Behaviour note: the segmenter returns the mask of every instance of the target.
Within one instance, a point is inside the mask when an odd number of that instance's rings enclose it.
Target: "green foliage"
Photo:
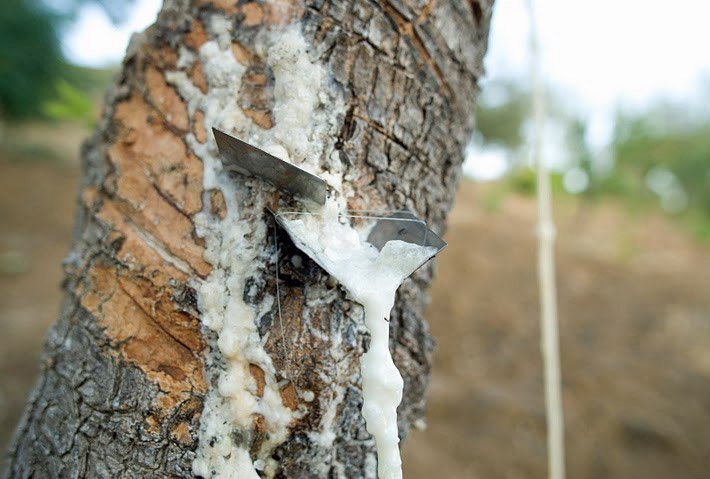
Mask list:
[[[39,7],[36,3],[23,0],[4,0],[0,6],[0,42],[3,46],[0,50],[0,115],[12,117],[20,117],[38,113],[41,104],[49,96],[53,85],[61,70],[62,62],[55,27],[55,19],[51,14]]]
[[[651,116],[620,116],[617,122],[617,129],[613,146],[617,167],[616,175],[623,177],[636,189],[645,187],[645,178],[653,168],[669,171],[674,175],[688,199],[688,209],[697,211],[710,220],[710,124],[704,122],[697,124],[690,124],[680,121],[681,126],[664,126],[654,122],[655,118]]]
[[[524,133],[525,124],[531,117],[531,105],[532,99],[529,89],[519,82],[512,80],[504,80],[505,81],[492,82],[485,85],[478,102],[476,113],[476,130],[485,144],[499,146],[514,151],[523,147],[525,142]],[[567,122],[570,117],[564,106],[566,104],[553,92],[545,92],[546,100],[546,108],[550,116]]]
[[[670,108],[664,104],[656,106],[643,114],[620,114],[617,119],[615,136],[612,146],[616,164],[614,175],[602,182],[602,191],[616,194],[633,204],[645,203],[662,204],[666,209],[670,209],[695,236],[703,240],[710,240],[710,118],[690,118],[683,108]],[[654,172],[662,172],[673,180],[667,188],[670,193],[652,193],[648,186],[649,176]],[[666,195],[679,194],[683,200],[681,207],[676,210],[669,208],[664,197]]]
[[[0,5],[0,42],[3,46],[0,50],[0,117],[15,119],[35,116],[48,111],[55,115],[59,104],[64,104],[64,114],[73,109],[73,115],[78,114],[79,101],[75,93],[68,93],[67,87],[70,83],[74,88],[83,91],[87,83],[96,84],[94,77],[82,78],[81,74],[91,73],[91,70],[81,69],[67,64],[63,58],[58,39],[58,31],[75,16],[80,7],[88,3],[95,3],[102,6],[115,23],[119,21],[134,0],[55,0],[48,2],[41,0],[1,0]],[[101,84],[106,84],[104,75]],[[49,3],[55,8],[50,10]],[[53,98],[58,92],[59,98]]]
[[[525,167],[523,168],[517,168],[510,177],[508,181],[511,190],[526,196],[531,196],[535,195],[537,184],[535,171],[530,168]]]
[[[499,84],[489,85],[482,95],[476,113],[476,129],[486,143],[493,144],[515,150],[523,144],[522,127],[528,116],[529,106],[529,94],[514,82],[503,82]]]
[[[710,239],[710,113],[693,105],[658,102],[650,106],[646,112],[619,113],[616,118],[614,136],[609,146],[611,155],[614,159],[612,168],[602,169],[598,159],[587,143],[587,121],[566,110],[564,103],[553,93],[547,99],[549,116],[557,125],[564,125],[566,133],[565,146],[570,159],[568,167],[580,168],[590,181],[581,196],[588,200],[611,196],[621,200],[632,211],[663,206],[665,210],[674,214],[699,237]],[[510,81],[491,85],[483,92],[476,116],[478,133],[484,145],[503,147],[508,150],[510,158],[524,158],[524,127],[530,118],[530,93],[523,87]],[[490,198],[491,209],[495,209],[504,193],[511,191],[533,196],[536,185],[534,171],[521,164],[513,163],[500,191]],[[567,194],[563,186],[563,174],[551,174],[553,191],[558,195]],[[649,188],[649,177],[664,177],[666,191]]]
[[[72,65],[66,65],[62,76],[67,82],[93,99],[96,99],[104,94],[106,88],[111,82],[116,72],[113,68],[95,68]]]
[[[55,120],[72,121],[80,121],[90,127],[94,125],[95,119],[92,101],[88,95],[74,87],[65,80],[59,80],[56,85],[56,97],[43,105],[43,112],[47,117]]]
[[[507,185],[506,188],[517,193],[527,196],[535,196],[537,189],[537,183],[536,170],[528,167],[519,167],[513,171],[506,181]],[[563,174],[556,172],[549,172],[550,186],[554,195],[565,194],[563,183]]]

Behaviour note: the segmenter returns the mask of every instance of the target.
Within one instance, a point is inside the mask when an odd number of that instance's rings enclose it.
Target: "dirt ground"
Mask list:
[[[584,206],[569,201],[557,204],[559,289],[569,478],[710,478],[710,248],[699,245],[661,216],[631,217],[615,204]],[[546,453],[535,275],[534,205],[531,199],[508,195],[495,213],[482,208],[487,189],[465,181],[461,187],[446,236],[449,246],[438,258],[438,271],[428,317],[438,345],[428,403],[428,429],[415,433],[404,445],[405,477],[412,478],[540,478],[546,476]],[[45,129],[49,144],[40,151],[54,151],[51,162],[27,160],[33,153],[7,147],[8,132],[3,133],[0,162],[0,451],[5,449],[36,372],[36,363],[44,332],[54,319],[60,302],[61,261],[68,249],[74,202],[79,180],[76,158],[81,130]]]
[[[615,204],[588,206],[558,202],[556,208],[558,227],[558,282],[568,475],[572,478],[710,478],[710,249],[700,246],[661,216],[631,217]],[[546,478],[545,422],[539,345],[534,226],[535,206],[531,199],[509,196],[496,213],[486,213],[482,207],[484,193],[470,183],[462,184],[445,238],[450,246],[440,255],[428,318],[438,343],[429,397],[427,431],[415,433],[404,447],[405,476],[414,479],[438,477],[465,478]]]

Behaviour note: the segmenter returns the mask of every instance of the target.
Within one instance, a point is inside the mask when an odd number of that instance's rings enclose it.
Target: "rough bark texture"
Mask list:
[[[165,78],[165,72],[180,70],[179,48],[196,51],[215,34],[209,28],[214,15],[229,18],[234,56],[249,69],[237,94],[243,113],[262,129],[273,127],[270,96],[273,77],[252,48],[257,31],[269,24],[283,23],[284,4],[219,0],[167,1],[155,25],[133,40],[116,83],[107,97],[101,124],[83,151],[83,175],[73,248],[65,263],[66,298],[58,320],[47,336],[40,378],[20,424],[9,457],[8,477],[192,477],[191,465],[197,447],[200,413],[211,379],[204,372],[204,350],[209,339],[202,332],[194,283],[210,275],[212,267],[203,257],[204,242],[195,232],[194,215],[207,207],[216,217],[223,217],[224,201],[219,191],[203,192],[202,163],[183,139],[190,131],[200,143],[210,141],[199,110],[190,115],[185,102]],[[353,209],[410,208],[441,233],[459,177],[463,150],[472,128],[472,115],[486,44],[492,0],[308,0],[287,5],[287,22],[299,22],[310,45],[310,59],[323,65],[345,98],[346,110],[334,151],[353,171],[348,204]],[[259,319],[258,327],[276,369],[284,405],[308,411],[290,425],[288,439],[269,453],[279,464],[276,477],[314,477],[313,464],[334,464],[326,477],[372,477],[373,444],[360,414],[359,358],[366,344],[362,313],[320,268],[306,258],[297,269],[290,258],[299,253],[283,233],[278,235],[282,323],[274,320],[275,310]],[[391,321],[391,349],[406,383],[400,412],[400,436],[405,437],[412,422],[422,417],[433,342],[422,315],[432,271],[431,264],[415,274],[400,289]],[[325,450],[310,439],[309,433],[322,427],[324,401],[303,401],[296,392],[306,389],[337,404],[334,447]],[[264,294],[276,294],[275,266],[272,261],[256,277],[248,278],[244,301],[248,304]],[[186,72],[197,88],[209,89],[198,60]],[[263,434],[257,417],[248,439],[256,459]],[[278,193],[249,184],[251,194],[265,195],[269,204],[278,204]],[[270,221],[267,213],[247,208],[244,214],[253,214],[253,221]],[[335,362],[331,345],[337,336],[339,351]],[[262,245],[266,253],[273,252],[273,241]],[[335,398],[334,383],[345,393]],[[262,372],[252,368],[257,383]],[[291,346],[285,354],[282,338]]]

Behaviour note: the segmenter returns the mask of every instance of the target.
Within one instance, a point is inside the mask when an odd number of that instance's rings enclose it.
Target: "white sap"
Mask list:
[[[352,298],[364,307],[366,325],[372,335],[369,350],[361,357],[361,370],[363,385],[363,404],[362,413],[366,421],[367,430],[375,437],[378,461],[378,478],[383,479],[398,479],[402,477],[397,421],[397,408],[402,399],[403,381],[389,351],[389,316],[394,303],[396,291],[400,284],[422,264],[436,253],[436,248],[421,246],[397,240],[387,242],[380,251],[366,241],[347,223],[332,211],[323,215],[297,215],[294,219],[282,218],[285,227],[296,244],[342,284]]]
[[[214,267],[209,277],[195,282],[202,323],[207,330],[206,370],[211,386],[205,400],[200,421],[199,440],[193,463],[193,474],[219,479],[273,477],[279,465],[270,457],[274,449],[288,438],[290,423],[298,415],[283,404],[276,370],[257,330],[256,319],[272,308],[274,297],[267,294],[259,305],[248,304],[243,300],[247,277],[259,274],[269,260],[263,247],[268,241],[266,224],[253,219],[240,202],[237,183],[225,171],[210,132],[212,127],[217,127],[312,172],[318,173],[326,151],[332,151],[345,109],[342,96],[331,87],[323,65],[310,61],[308,44],[298,24],[284,28],[262,29],[254,40],[254,51],[274,73],[274,128],[264,130],[246,117],[238,104],[238,91],[247,67],[238,62],[232,51],[232,23],[216,12],[205,20],[210,39],[196,53],[181,47],[177,69],[165,73],[165,80],[176,88],[187,104],[191,120],[196,123],[198,111],[203,113],[202,125],[210,140],[203,143],[192,132],[185,134],[186,146],[203,161],[203,190],[220,190],[227,206],[226,216],[222,219],[210,213],[209,201],[204,202],[204,211],[195,217],[197,233],[205,240],[205,259]],[[250,455],[248,441],[236,441],[234,431],[251,431],[256,414],[264,418],[268,437],[254,461]],[[198,59],[209,87],[205,93],[194,84],[188,73]],[[249,372],[252,364],[264,371],[264,393],[258,396],[256,382]],[[339,167],[329,160],[330,183],[337,187]],[[263,211],[263,195],[256,195],[253,211]]]

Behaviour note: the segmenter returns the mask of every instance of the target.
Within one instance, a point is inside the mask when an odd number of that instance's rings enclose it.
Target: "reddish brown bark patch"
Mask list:
[[[83,306],[95,316],[99,325],[105,328],[105,334],[112,344],[114,350],[119,351],[123,358],[141,368],[149,379],[157,384],[165,394],[163,398],[165,405],[173,406],[187,399],[195,392],[206,392],[207,386],[203,378],[202,363],[197,352],[192,351],[163,326],[168,321],[150,315],[121,285],[120,274],[113,265],[96,263],[86,274],[86,279],[76,292]]]
[[[204,126],[204,114],[202,110],[196,110],[193,116],[193,133],[195,137],[198,142],[204,144],[207,140],[207,132]]]
[[[112,182],[115,186],[116,207],[143,231],[149,234],[169,253],[187,264],[202,277],[206,277],[212,268],[203,258],[203,248],[198,242],[190,216],[202,209],[202,162],[190,152],[180,138],[160,122],[152,121],[150,108],[140,97],[134,96],[117,106],[115,120],[118,127],[118,141],[109,147],[108,155],[116,173]]]
[[[227,211],[227,206],[222,191],[217,189],[209,190],[210,196],[210,201],[211,213],[218,217],[222,220],[226,217]]]
[[[166,122],[183,131],[188,130],[188,118],[187,107],[175,90],[170,86],[167,83],[162,72],[153,67],[148,67],[146,71],[146,84],[147,94],[152,104],[162,115]]]
[[[253,109],[244,109],[243,112],[246,116],[252,120],[252,122],[261,128],[267,130],[273,128],[273,120],[272,115],[270,111],[259,110]]]
[[[259,3],[253,2],[244,4],[241,8],[241,12],[244,16],[242,24],[245,26],[254,26],[259,25],[263,22],[265,14],[264,9]]]
[[[238,62],[243,65],[247,66],[254,62],[257,57],[254,53],[239,42],[233,42],[231,46],[232,53]]]
[[[283,404],[288,408],[293,411],[297,410],[298,406],[298,399],[295,388],[293,384],[290,382],[280,389],[280,394]]]
[[[202,163],[186,146],[182,138],[190,125],[186,105],[164,78],[163,68],[168,68],[175,59],[168,54],[158,66],[151,58],[142,57],[137,60],[137,68],[144,68],[145,83],[140,94],[135,93],[116,105],[113,118],[114,140],[105,150],[110,167],[102,189],[85,189],[82,200],[89,212],[110,231],[106,240],[114,249],[110,256],[93,259],[74,291],[83,307],[93,314],[110,344],[108,351],[137,366],[163,392],[155,401],[156,411],[146,420],[145,431],[155,430],[173,408],[180,407],[208,391],[204,377],[202,353],[204,346],[194,294],[189,285],[190,278],[208,276],[212,268],[203,258],[204,246],[196,234],[192,216],[202,210]],[[182,444],[192,443],[190,421],[170,426],[171,437]],[[197,137],[208,140],[200,117],[198,125],[193,125]],[[192,418],[199,414],[200,404],[180,418]]]
[[[193,20],[190,26],[190,30],[185,36],[183,41],[186,46],[196,51],[209,39],[205,31],[203,23],[199,20]]]
[[[248,60],[250,64],[247,70],[243,75],[239,92],[238,103],[244,114],[258,126],[264,129],[269,129],[273,127],[273,120],[272,113],[274,102],[273,90],[274,82],[274,77],[272,72],[268,66],[259,58],[255,56],[250,56]]]
[[[196,60],[192,68],[190,77],[194,86],[200,90],[203,94],[207,94],[208,88],[207,81],[202,68],[200,60]]]
[[[185,422],[180,422],[171,429],[170,433],[171,439],[181,444],[186,445],[191,444],[192,440],[190,433],[190,425]]]
[[[265,374],[263,370],[258,366],[254,364],[249,364],[249,369],[252,376],[255,380],[256,384],[256,395],[259,397],[263,397],[265,385]]]

